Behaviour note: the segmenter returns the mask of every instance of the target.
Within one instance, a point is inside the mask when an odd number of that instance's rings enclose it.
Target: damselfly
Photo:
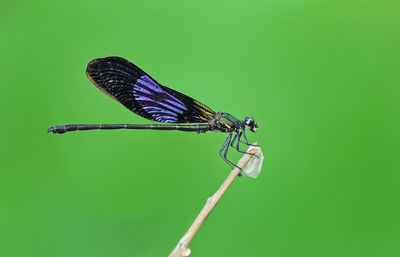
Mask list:
[[[51,127],[46,131],[58,134],[73,131],[84,130],[107,129],[137,129],[170,130],[188,131],[200,133],[204,133],[208,131],[216,131],[229,133],[218,154],[231,166],[236,166],[234,163],[227,159],[227,155],[229,147],[235,147],[238,152],[247,153],[239,148],[239,142],[249,145],[245,132],[246,128],[255,133],[258,127],[251,116],[246,117],[244,120],[240,120],[227,113],[214,111],[207,106],[190,97],[160,84],[138,67],[127,60],[120,57],[107,57],[95,59],[89,63],[86,70],[86,74],[91,83],[115,100],[119,102],[133,112],[147,119],[159,122],[170,123],[180,123],[178,124],[72,124]],[[242,136],[244,141],[241,141]]]

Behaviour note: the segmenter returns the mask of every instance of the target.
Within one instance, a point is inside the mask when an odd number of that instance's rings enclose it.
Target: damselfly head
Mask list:
[[[245,118],[244,123],[247,129],[248,129],[253,132],[257,132],[255,131],[259,128],[258,127],[256,123],[253,118],[254,117],[249,116]]]

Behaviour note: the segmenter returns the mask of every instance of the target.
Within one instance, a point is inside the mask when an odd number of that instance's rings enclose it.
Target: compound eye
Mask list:
[[[246,117],[245,119],[245,123],[246,125],[250,125],[254,122],[253,121],[252,117]]]

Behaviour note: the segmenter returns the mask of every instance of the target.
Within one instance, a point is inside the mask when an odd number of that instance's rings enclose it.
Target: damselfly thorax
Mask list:
[[[238,128],[241,126],[241,122],[237,119],[228,113],[218,112],[213,118],[208,121],[210,128],[209,130],[216,131],[218,131],[228,133],[237,132]]]

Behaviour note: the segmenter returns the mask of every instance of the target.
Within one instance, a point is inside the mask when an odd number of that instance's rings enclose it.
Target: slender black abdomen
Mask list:
[[[170,130],[187,131],[192,132],[203,133],[209,130],[209,124],[194,124],[190,125],[184,124],[180,125],[158,124],[69,124],[67,125],[53,126],[48,129],[47,132],[51,132],[54,134],[62,134],[68,132],[75,131],[92,130],[96,130],[100,129],[102,130],[125,129],[139,129],[162,130]]]

